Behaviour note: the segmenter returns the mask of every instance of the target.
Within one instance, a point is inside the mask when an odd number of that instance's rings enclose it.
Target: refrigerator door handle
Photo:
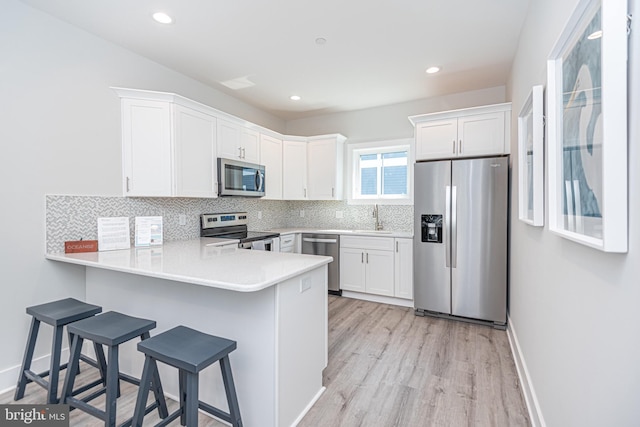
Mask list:
[[[447,268],[451,267],[451,253],[450,246],[451,238],[450,234],[451,230],[450,226],[451,216],[451,186],[446,186],[445,195],[445,215],[444,222],[443,226],[445,231],[444,235],[445,245],[445,265]]]
[[[456,269],[457,265],[457,187],[452,185],[451,194],[451,267]]]

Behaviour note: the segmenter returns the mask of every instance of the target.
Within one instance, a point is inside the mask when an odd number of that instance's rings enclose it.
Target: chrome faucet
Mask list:
[[[375,219],[375,230],[377,230],[378,231],[383,229],[383,226],[379,219],[379,209],[377,203],[376,205],[375,203],[373,212],[373,216]]]

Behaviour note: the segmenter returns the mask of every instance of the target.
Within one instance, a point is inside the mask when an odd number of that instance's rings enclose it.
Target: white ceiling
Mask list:
[[[160,0],[22,0],[23,2],[162,64],[286,120],[325,113],[367,108],[506,84],[529,0]],[[233,91],[220,83],[239,78],[247,78],[256,85]],[[174,18],[174,23],[165,26],[152,20],[151,13],[162,10]],[[441,66],[442,72],[428,76],[424,70],[431,65]],[[319,37],[326,38],[326,45],[317,45],[314,41]],[[295,103],[288,98],[295,93],[303,98]]]

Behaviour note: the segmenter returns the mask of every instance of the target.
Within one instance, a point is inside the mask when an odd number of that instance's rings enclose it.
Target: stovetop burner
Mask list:
[[[274,238],[280,235],[276,232],[270,232],[248,231],[247,222],[248,224],[248,216],[246,212],[241,212],[237,213],[211,214],[201,214],[201,237],[211,237],[235,239],[240,240],[240,243],[245,243]]]

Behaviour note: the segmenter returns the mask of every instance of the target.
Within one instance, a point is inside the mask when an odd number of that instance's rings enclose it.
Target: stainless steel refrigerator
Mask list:
[[[414,237],[414,301],[417,315],[429,314],[491,324],[498,328],[506,328],[507,282],[508,185],[508,156],[501,157],[419,162],[415,164]]]

